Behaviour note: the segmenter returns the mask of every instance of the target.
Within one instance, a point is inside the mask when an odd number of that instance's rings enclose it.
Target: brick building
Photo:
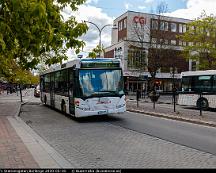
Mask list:
[[[114,20],[113,24],[119,27],[118,29],[112,30],[112,34],[111,45],[105,49],[104,57],[113,57],[122,59],[125,81],[125,86],[127,90],[135,90],[138,88],[143,89],[147,89],[148,81],[145,80],[147,76],[151,78],[150,71],[150,67],[158,63],[160,67],[157,71],[156,77],[156,81],[158,85],[158,90],[171,91],[174,79],[176,84],[178,88],[180,77],[180,72],[185,71],[192,70],[192,62],[187,62],[182,56],[182,46],[190,43],[184,42],[177,37],[185,32],[187,28],[186,24],[191,21],[190,20],[179,18],[170,17],[151,14],[136,12],[132,11],[128,11]],[[159,49],[160,51],[159,55],[155,54]],[[174,71],[175,75],[172,75]]]

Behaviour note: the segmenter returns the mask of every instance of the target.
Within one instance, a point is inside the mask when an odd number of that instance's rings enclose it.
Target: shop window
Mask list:
[[[151,39],[152,43],[157,43],[157,38],[153,38]]]
[[[176,40],[171,40],[171,45],[176,45]]]

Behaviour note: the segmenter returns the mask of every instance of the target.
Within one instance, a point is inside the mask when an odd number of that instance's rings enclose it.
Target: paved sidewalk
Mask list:
[[[20,97],[16,93],[8,94],[5,92],[0,95],[0,168],[61,168],[70,168],[74,167],[57,152],[45,141],[39,136],[24,122],[18,117],[21,107]],[[29,102],[33,100],[34,101],[33,93],[33,89],[28,89],[23,91],[24,95],[23,99],[24,103]]]
[[[19,100],[20,98],[15,94],[17,93],[9,94],[7,96],[6,92],[0,95],[0,168],[39,168],[38,164],[36,162],[21,139],[17,134],[15,130],[10,123],[8,119],[8,117],[16,116],[14,115],[18,114],[18,112],[21,104]]]

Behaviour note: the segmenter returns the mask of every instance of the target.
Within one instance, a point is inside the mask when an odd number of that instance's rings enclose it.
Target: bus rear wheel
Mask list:
[[[208,100],[206,98],[202,97],[198,99],[197,102],[197,108],[201,109],[202,107],[203,110],[207,110],[209,107]]]

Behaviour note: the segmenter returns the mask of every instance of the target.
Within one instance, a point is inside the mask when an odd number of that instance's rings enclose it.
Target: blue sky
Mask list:
[[[165,2],[167,4],[168,8],[168,12],[172,12],[179,9],[186,8],[186,1],[184,0],[163,0],[165,1],[157,0],[97,0],[99,1],[94,0],[89,3],[89,5],[91,5],[103,9],[101,10],[110,16],[117,17],[124,13],[127,9],[126,7],[128,6],[128,10],[135,11],[137,11],[151,13],[154,8],[161,2]]]

